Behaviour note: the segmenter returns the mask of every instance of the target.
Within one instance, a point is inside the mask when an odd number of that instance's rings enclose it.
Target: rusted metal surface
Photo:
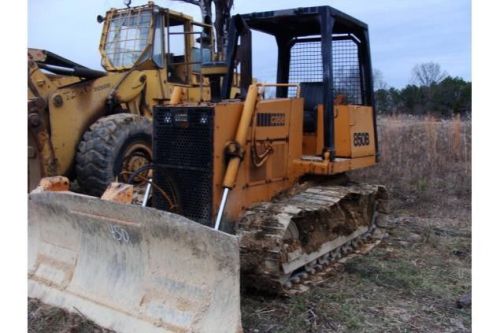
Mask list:
[[[38,61],[42,62],[45,61],[46,57],[46,55],[43,50],[39,49],[29,48],[28,51],[28,59],[34,61]]]
[[[117,182],[114,182],[110,184],[101,197],[102,200],[110,201],[118,203],[127,204],[131,204],[133,197],[133,185],[125,184]]]
[[[27,119],[28,131],[28,149],[31,153],[28,157],[29,173],[28,191],[33,190],[35,188],[42,177],[53,176],[61,174],[58,170],[58,161],[51,138],[51,127],[47,102],[48,96],[63,85],[77,82],[81,79],[74,77],[70,77],[52,76],[42,72],[34,60],[40,61],[44,61],[45,54],[40,50],[36,50],[28,49],[28,102],[27,109],[28,115]]]
[[[215,231],[178,215],[153,209],[115,203],[67,192],[44,192],[29,194],[29,268],[29,297],[39,298],[44,302],[73,312],[77,311],[104,327],[121,332],[242,332],[240,318],[239,273],[239,247],[236,237]]]
[[[322,184],[304,189],[290,197],[278,198],[272,202],[263,202],[249,209],[238,223],[236,231],[241,243],[242,276],[246,285],[273,293],[286,293],[291,286],[305,278],[321,262],[336,260],[342,252],[348,252],[356,243],[364,241],[373,231],[375,213],[384,211],[383,204],[387,199],[387,192],[383,186],[363,184],[333,185]]]
[[[60,191],[68,191],[69,189],[69,182],[68,178],[61,176],[55,176],[51,177],[46,177],[41,179],[39,185],[36,192],[51,191],[55,192]]]
[[[136,143],[129,145],[126,150],[123,154],[122,173],[121,177],[118,179],[127,179],[128,181],[132,181],[129,178],[133,173],[151,163],[153,156],[152,150],[150,145],[145,144],[141,142],[136,142]],[[143,177],[147,177],[148,174],[147,171],[138,174]]]
[[[286,294],[291,296],[306,292],[312,287],[323,282],[333,270],[337,270],[342,269],[342,265],[354,258],[368,253],[375,247],[380,244],[385,235],[381,229],[373,228],[368,232],[356,238],[352,241],[338,249],[335,250],[315,261],[307,264],[306,269],[302,272],[293,276],[286,289]]]

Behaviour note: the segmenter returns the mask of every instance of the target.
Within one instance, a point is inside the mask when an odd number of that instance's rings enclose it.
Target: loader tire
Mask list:
[[[137,115],[124,113],[104,117],[96,121],[85,133],[78,147],[76,158],[76,177],[82,192],[94,196],[101,196],[109,184],[114,181],[126,182],[126,175],[151,162],[152,158],[152,124],[147,118]]]

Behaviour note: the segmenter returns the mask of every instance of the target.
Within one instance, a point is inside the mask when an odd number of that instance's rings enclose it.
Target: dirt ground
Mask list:
[[[28,301],[28,332],[31,333],[109,333],[114,332],[100,327],[76,313],[70,313],[62,309],[54,307],[42,303],[38,300],[29,298]]]
[[[471,332],[471,307],[466,303],[471,290],[471,238],[470,219],[467,208],[457,206],[457,209],[448,213],[439,210],[437,218],[411,209],[393,212],[386,222],[387,237],[367,255],[352,259],[336,271],[330,272],[324,282],[311,288],[307,293],[289,298],[272,298],[261,295],[244,294],[242,301],[243,326],[246,332],[436,332]]]

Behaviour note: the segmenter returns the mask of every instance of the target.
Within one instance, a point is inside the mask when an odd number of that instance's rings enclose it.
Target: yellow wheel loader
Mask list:
[[[42,177],[64,175],[77,180],[82,192],[99,196],[113,180],[125,181],[128,175],[152,160],[151,134],[151,121],[153,106],[174,100],[197,101],[210,100],[210,93],[207,85],[201,83],[200,63],[210,61],[215,56],[210,25],[195,22],[189,16],[149,3],[142,6],[109,10],[104,17],[99,16],[98,21],[104,24],[99,48],[105,72],[90,69],[48,51],[33,49],[28,49],[28,78],[29,190],[35,188]]]
[[[202,65],[201,72],[211,84],[211,101],[154,106],[153,115],[153,140],[151,172],[152,208],[129,205],[130,185],[116,183],[108,188],[101,199],[66,191],[67,181],[57,188],[47,181],[29,195],[29,295],[52,305],[79,312],[105,327],[121,332],[242,332],[239,304],[240,284],[277,294],[292,294],[317,273],[371,239],[376,228],[379,214],[384,213],[387,194],[383,186],[351,183],[345,172],[375,165],[378,159],[377,137],[368,29],[367,25],[331,7],[323,6],[235,15],[231,18],[225,64],[211,62]],[[278,48],[277,83],[252,83],[252,56],[253,30],[275,37]],[[233,72],[241,67],[240,99],[231,99]],[[276,97],[264,98],[264,89],[276,88]]]

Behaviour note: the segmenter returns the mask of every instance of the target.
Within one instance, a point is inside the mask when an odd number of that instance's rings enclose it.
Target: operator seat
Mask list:
[[[301,96],[304,100],[304,112],[303,131],[306,133],[312,133],[316,132],[317,120],[317,109],[319,104],[323,104],[323,82],[301,82],[300,85]]]

